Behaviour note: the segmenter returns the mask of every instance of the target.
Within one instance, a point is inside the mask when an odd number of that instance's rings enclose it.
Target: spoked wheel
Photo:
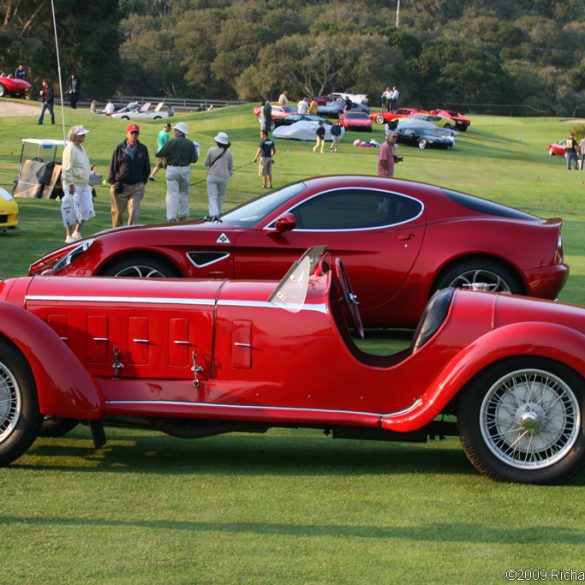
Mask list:
[[[26,451],[36,438],[42,421],[42,417],[39,412],[36,388],[33,375],[27,362],[17,349],[6,341],[0,340],[0,466],[6,465],[14,461]]]
[[[523,289],[518,279],[508,268],[488,259],[482,260],[470,260],[461,262],[455,265],[446,272],[438,281],[435,289],[452,287],[457,288],[463,288],[515,294],[523,294]]]
[[[427,147],[427,142],[425,139],[421,139],[418,143],[419,148],[422,149],[426,149]]]
[[[514,358],[495,365],[473,381],[462,397],[459,410],[459,425],[462,444],[471,462],[483,473],[497,480],[527,483],[555,483],[567,478],[577,472],[585,461],[585,439],[582,416],[584,394],[582,378],[564,365],[542,358]]]
[[[156,258],[143,257],[139,257],[126,258],[116,261],[105,269],[102,274],[107,276],[122,277],[147,278],[171,278],[180,276],[176,270],[163,261]]]
[[[378,114],[375,119],[376,123],[379,124],[383,124],[385,123],[385,119],[383,115],[382,114]]]
[[[359,304],[357,297],[353,291],[344,266],[340,258],[336,258],[335,263],[335,272],[336,280],[339,285],[346,306],[350,315],[351,323],[356,330],[360,338],[364,339],[364,329],[363,324],[359,310]]]

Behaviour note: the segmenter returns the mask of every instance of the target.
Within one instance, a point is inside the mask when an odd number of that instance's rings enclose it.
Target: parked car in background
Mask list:
[[[342,260],[326,253],[325,246],[315,246],[284,268],[282,281],[232,280],[155,281],[151,280],[23,277],[0,282],[0,466],[12,463],[29,449],[45,419],[88,422],[96,449],[107,443],[107,424],[152,429],[186,439],[232,432],[263,432],[273,427],[321,429],[335,438],[424,442],[434,436],[458,435],[470,463],[493,480],[534,484],[557,483],[574,475],[585,463],[583,340],[585,336],[585,309],[515,296],[447,288],[437,292],[426,305],[409,348],[390,355],[373,355],[361,350],[354,337],[364,337],[360,303]]]
[[[313,97],[318,103],[323,105],[333,101],[344,101],[348,98],[354,103],[358,104],[367,105],[368,103],[368,98],[366,94],[356,94],[344,92],[333,92],[327,95],[317,96]]]
[[[385,112],[383,111],[370,114],[370,119],[378,124],[383,124],[399,119],[406,118],[414,114],[420,113],[427,114],[429,113],[427,111],[414,108],[407,107],[403,108],[399,108],[394,112]]]
[[[297,110],[296,106],[289,105],[285,106],[273,105],[271,107],[272,118],[273,122],[278,119],[286,117],[292,114],[296,114]],[[257,118],[260,123],[263,115],[261,106],[255,106],[252,111]],[[275,124],[271,127],[274,128]]]
[[[451,119],[454,124],[454,128],[460,131],[466,131],[472,122],[466,117],[459,113],[452,110],[439,109],[435,109],[429,113],[440,116],[444,118]]]
[[[0,72],[0,97],[12,96],[15,97],[25,97],[30,95],[31,85],[28,81],[16,78],[13,77]]]
[[[329,120],[320,116],[311,114],[298,114],[294,113],[281,118],[274,118],[273,123],[274,127],[285,126],[289,126],[297,122],[302,121],[315,122],[317,123],[322,122],[326,125],[332,125],[333,123]]]
[[[451,286],[468,287],[478,283],[492,290],[556,299],[567,277],[569,268],[564,264],[560,219],[545,219],[498,204],[451,190],[415,182],[347,175],[311,178],[289,185],[244,204],[222,215],[222,223],[200,220],[170,224],[126,227],[102,232],[78,243],[61,247],[33,263],[29,275],[260,279],[279,279],[305,248],[326,243],[333,256],[342,258],[358,293],[364,322],[372,326],[414,326],[434,290]],[[295,125],[274,131],[293,129]]]
[[[0,187],[0,231],[4,231],[9,228],[15,228],[18,224],[18,211],[19,211],[17,203],[10,193],[6,190]]]
[[[316,131],[320,122],[307,120],[301,120],[293,124],[280,126],[274,129],[272,136],[279,139],[288,139],[306,141],[315,141],[316,137]],[[325,129],[325,134],[324,141],[332,141],[331,129],[334,125],[330,123],[324,125]],[[342,128],[342,138],[345,130]]]
[[[564,157],[566,154],[566,139],[562,139],[555,143],[549,144],[547,148],[547,152],[549,156],[560,156]]]
[[[156,120],[173,116],[173,110],[165,106],[164,102],[159,102],[154,109],[151,109],[151,103],[147,102],[141,105],[137,102],[133,102],[126,107],[114,113],[109,117],[127,120]]]
[[[453,149],[455,146],[455,139],[451,131],[437,128],[433,126],[431,127],[416,125],[411,126],[399,126],[396,130],[398,137],[398,143],[400,143],[412,146],[417,146],[421,149],[431,148],[448,149]]]
[[[435,126],[441,128],[445,128],[450,129],[454,128],[454,124],[452,120],[448,118],[444,118],[440,116],[432,114],[414,113],[409,116],[405,119],[419,120],[429,122]]]
[[[345,108],[345,103],[342,99],[337,101],[331,101],[324,104],[318,105],[318,113],[323,116],[335,117],[336,118],[340,116],[344,112]],[[351,111],[362,112],[368,113],[369,109],[366,105],[353,102],[352,103]]]
[[[341,114],[339,118],[343,127],[348,130],[372,132],[372,122],[367,113],[363,112],[352,111]]]

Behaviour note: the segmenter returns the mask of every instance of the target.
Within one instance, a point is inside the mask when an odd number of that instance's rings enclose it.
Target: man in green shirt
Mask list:
[[[158,132],[157,139],[157,152],[160,151],[163,147],[170,139],[171,124],[167,122],[164,125],[162,130]],[[154,177],[161,168],[164,168],[165,162],[164,158],[159,158],[157,163],[152,173],[149,177],[149,181],[155,181]]]
[[[167,222],[184,221],[189,215],[190,164],[198,161],[197,145],[186,137],[189,131],[185,122],[178,122],[173,128],[176,137],[167,142],[156,154],[157,157],[166,159],[167,169],[166,175],[167,187],[166,204]]]

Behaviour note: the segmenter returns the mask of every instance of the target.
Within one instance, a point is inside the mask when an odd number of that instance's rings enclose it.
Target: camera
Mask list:
[[[394,162],[397,163],[401,162],[403,161],[403,157],[394,156],[393,159],[394,157]]]

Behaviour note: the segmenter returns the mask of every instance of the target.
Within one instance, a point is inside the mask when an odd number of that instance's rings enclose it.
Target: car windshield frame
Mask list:
[[[263,194],[256,198],[232,209],[221,216],[222,223],[231,226],[248,228],[253,227],[288,201],[305,191],[308,188],[304,182],[300,182],[287,185],[280,189],[267,194]]]

